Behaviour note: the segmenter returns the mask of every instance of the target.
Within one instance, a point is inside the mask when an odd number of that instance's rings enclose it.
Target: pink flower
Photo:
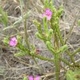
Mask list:
[[[9,45],[13,47],[15,47],[17,45],[17,41],[16,37],[12,37],[9,42]]]
[[[48,21],[49,20],[50,20],[52,16],[52,13],[50,9],[46,9],[44,13],[43,12],[43,17],[46,17]]]
[[[29,76],[29,80],[40,80],[40,76],[35,76],[37,77],[31,76]]]

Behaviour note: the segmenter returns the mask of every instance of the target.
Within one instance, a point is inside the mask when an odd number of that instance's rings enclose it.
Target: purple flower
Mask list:
[[[12,37],[9,42],[9,45],[13,47],[15,47],[17,45],[17,41],[16,37]]]
[[[29,76],[29,80],[40,80],[40,76],[35,76],[37,77],[31,76]]]
[[[44,13],[43,12],[43,17],[46,17],[48,21],[49,20],[50,20],[52,16],[52,11],[50,9],[46,9]]]

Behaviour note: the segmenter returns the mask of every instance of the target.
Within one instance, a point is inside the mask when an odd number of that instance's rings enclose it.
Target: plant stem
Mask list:
[[[60,55],[57,53],[54,54],[54,58],[55,70],[56,80],[61,80],[59,79],[60,71]],[[59,44],[59,40],[57,39],[59,39],[58,35],[59,36],[57,31],[57,27],[59,27],[55,25],[55,29],[53,23],[52,25],[54,29],[53,28],[54,32],[54,47],[56,51],[58,50],[60,45]]]
[[[71,60],[75,67],[75,61],[73,57],[72,55],[71,57],[71,53],[67,50],[66,52],[69,56]]]
[[[57,28],[56,31],[57,29],[58,36],[60,40],[60,42],[63,46],[64,45],[64,41],[61,34],[59,26],[55,27]]]
[[[30,52],[30,47],[28,39],[27,27],[26,22],[26,18],[24,21],[24,27],[25,37],[25,41],[27,45],[27,47],[29,50]]]
[[[60,60],[69,66],[72,67],[72,65],[66,60],[62,58],[60,58]]]
[[[57,30],[60,41],[63,46],[65,43],[61,35],[61,33],[59,27],[57,27]],[[75,62],[73,56],[71,56],[68,50],[66,51],[74,65],[75,65]],[[72,32],[72,27],[71,30]]]
[[[73,53],[73,54],[70,55],[73,56],[79,52],[80,52],[80,48],[76,49]]]
[[[27,27],[26,22],[26,18],[24,18],[23,9],[23,5],[24,5],[22,0],[20,0],[21,13],[21,15],[23,20],[24,28],[24,36],[27,47],[30,52],[30,48],[28,38]]]
[[[59,60],[60,55],[59,54],[55,54],[54,57],[55,69],[56,74],[55,72],[56,76],[56,80],[61,80],[59,79],[60,71],[60,58]]]
[[[54,59],[50,59],[39,55],[34,54],[30,54],[33,56],[42,60],[49,61],[50,62],[54,62]]]

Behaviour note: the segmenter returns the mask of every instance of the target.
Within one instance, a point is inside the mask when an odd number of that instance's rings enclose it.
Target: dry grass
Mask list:
[[[10,34],[14,35],[16,32],[16,30],[10,29],[5,31],[1,31],[3,30],[3,26],[4,25],[0,24],[0,30],[1,28],[0,37],[0,41],[1,39],[0,44],[0,80],[22,80],[24,74],[27,75],[33,74],[35,75],[39,74],[43,77],[45,77],[45,79],[43,80],[52,80],[55,78],[51,76],[55,74],[51,72],[53,72],[54,71],[53,66],[55,66],[50,63],[43,61],[37,59],[38,63],[41,67],[40,69],[35,63],[31,57],[27,56],[20,58],[16,58],[13,56],[14,54],[17,50],[14,48],[15,49],[8,47],[7,47],[3,44],[2,39],[7,35],[12,35]],[[41,54],[45,56],[47,56],[51,57],[51,56],[43,43],[35,37],[36,27],[34,26],[32,21],[33,21],[35,17],[36,19],[40,20],[39,17],[40,19],[40,14],[43,10],[43,6],[41,1],[40,3],[40,0],[24,0],[25,5],[24,6],[24,12],[29,10],[30,8],[31,12],[30,17],[29,16],[28,23],[28,28],[30,37],[32,44],[37,45],[35,46],[39,48],[39,50],[40,48],[42,52]],[[55,5],[58,6],[62,3],[63,3],[64,9],[64,13],[63,13],[60,25],[61,25],[61,30],[66,32],[69,31],[70,27],[70,25],[71,27],[74,21],[77,16],[80,17],[79,13],[80,8],[79,4],[74,2],[75,0],[55,0]],[[19,1],[17,0],[1,0],[0,4],[8,14],[10,19],[9,25],[11,25],[21,14],[20,10],[19,9]],[[70,48],[74,50],[76,47],[80,47],[80,28],[76,28],[76,27],[75,28],[69,41],[68,42],[68,43],[70,47]],[[21,24],[19,25],[18,26],[19,31],[23,32],[23,25]],[[75,61],[80,62],[80,53],[78,54],[77,55]],[[76,24],[72,26],[78,26],[77,25],[77,23],[78,17],[75,23]],[[65,71],[63,70],[61,70],[61,73]],[[80,0],[76,1],[80,3]],[[76,43],[75,44],[73,41],[75,40]],[[72,42],[73,42],[74,43],[70,43]],[[73,1],[73,3],[71,2]],[[63,78],[61,79],[63,80]],[[46,52],[46,55],[45,54]]]

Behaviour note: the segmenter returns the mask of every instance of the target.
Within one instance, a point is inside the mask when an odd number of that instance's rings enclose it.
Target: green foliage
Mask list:
[[[68,70],[66,74],[66,79],[69,80],[79,80],[80,78],[80,68],[79,70],[75,70],[75,71]]]
[[[33,21],[33,22],[37,27],[39,33],[41,34],[42,32],[41,26],[40,22],[39,22],[36,20]]]
[[[56,52],[60,54],[61,53],[66,52],[64,51],[68,50],[68,46],[67,45],[63,45],[65,46],[60,47],[60,49]]]
[[[68,70],[66,76],[67,80],[76,80],[74,76],[74,71],[73,73],[70,69],[69,72]]]
[[[8,16],[6,12],[0,7],[0,22],[2,22],[6,28],[7,24],[8,26]]]
[[[36,32],[36,36],[41,39],[44,40],[44,37],[42,36],[43,35],[38,32]]]
[[[27,50],[26,52],[22,51],[19,52],[14,54],[15,57],[22,57],[28,55],[28,54]]]
[[[9,43],[9,37],[5,37],[3,40],[3,43],[6,45],[10,44]]]
[[[80,27],[80,20],[78,20],[78,24]]]
[[[62,53],[62,52],[65,52],[68,49],[68,46],[64,44],[64,45],[59,48],[59,50],[55,51],[52,45],[51,40],[53,36],[55,35],[55,36],[58,36],[56,37],[59,40],[62,40],[58,38],[62,38],[60,37],[61,36],[59,31],[59,20],[63,10],[62,6],[58,10],[53,6],[53,3],[52,0],[50,1],[49,0],[46,0],[44,1],[45,3],[44,3],[44,7],[50,9],[53,12],[53,15],[52,15],[51,21],[49,21],[45,17],[43,18],[43,25],[41,25],[41,23],[36,20],[36,21],[34,21],[35,25],[37,26],[38,32],[36,34],[38,38],[39,38],[42,40],[46,43],[47,47],[52,53]],[[43,26],[43,31],[41,28]],[[50,26],[50,30],[48,26]],[[49,23],[51,23],[49,24]],[[52,24],[50,25],[50,24]],[[59,36],[59,37],[58,37]]]
[[[24,80],[28,80],[28,79],[25,75],[23,79]]]
[[[47,8],[49,8],[49,0],[44,0],[44,6]]]
[[[50,41],[52,39],[53,31],[54,30],[50,29],[49,28],[47,36],[47,40]]]
[[[46,45],[49,50],[54,54],[56,54],[56,52],[53,47],[50,41],[46,41]]]
[[[53,4],[53,1],[51,0],[44,0],[44,10],[47,9],[49,9],[52,13],[50,21],[49,19],[48,21],[46,17],[44,17],[42,18],[42,22],[40,22],[36,20],[33,21],[36,26],[37,26],[37,30],[39,31],[36,32],[36,36],[43,41],[50,52],[52,53],[53,57],[52,59],[46,58],[40,55],[41,54],[37,55],[36,52],[37,50],[35,46],[33,45],[31,45],[31,44],[28,39],[29,39],[28,36],[27,29],[26,20],[30,13],[30,11],[26,13],[27,12],[23,13],[23,9],[24,5],[23,0],[20,0],[20,6],[21,12],[21,16],[18,18],[17,19],[12,25],[6,28],[3,28],[5,29],[3,30],[8,29],[12,26],[14,27],[15,26],[18,24],[20,24],[22,22],[24,26],[24,37],[22,37],[18,35],[16,37],[18,41],[18,43],[16,47],[19,51],[15,54],[14,55],[14,56],[19,57],[25,56],[27,55],[32,56],[32,57],[34,60],[35,62],[35,58],[41,59],[42,60],[54,62],[55,68],[56,80],[59,80],[60,71],[60,67],[61,68],[59,64],[60,64],[61,60],[62,61],[68,65],[70,69],[74,68],[75,70],[76,62],[74,60],[74,55],[78,53],[79,51],[80,53],[80,48],[76,49],[72,54],[69,54],[70,53],[71,53],[68,49],[68,45],[65,43],[60,30],[60,25],[59,23],[60,17],[63,11],[63,6],[60,6],[59,10],[58,8],[57,10]],[[80,79],[79,75],[80,77],[79,73],[80,75],[80,69],[79,69],[72,71],[73,70],[68,70],[66,74],[66,79],[69,80],[78,80]],[[7,15],[2,9],[1,7],[0,9],[0,14],[1,14],[0,18],[1,16],[0,20],[6,27],[7,25],[8,19]],[[68,55],[69,56],[71,61],[72,61],[73,64],[71,66],[70,62],[69,62],[65,59],[63,59],[62,54],[62,53],[66,53],[68,52],[67,56]],[[7,38],[4,38],[3,42],[6,44],[9,44],[9,37],[5,37]],[[27,80],[27,76],[26,78],[25,75],[23,80]],[[80,25],[80,20],[79,23]],[[79,78],[76,77],[78,76]]]
[[[28,55],[29,55],[29,49],[28,48],[23,41],[22,37],[18,35],[17,36],[18,43],[16,47],[20,50],[18,53],[14,54],[14,56],[18,57],[22,57]]]
[[[19,27],[17,26],[25,20],[23,19],[26,19],[29,15],[31,11],[26,12],[23,16],[24,17],[21,16],[18,18],[16,20],[13,24],[9,26],[4,28],[3,30],[6,30],[12,28]]]

